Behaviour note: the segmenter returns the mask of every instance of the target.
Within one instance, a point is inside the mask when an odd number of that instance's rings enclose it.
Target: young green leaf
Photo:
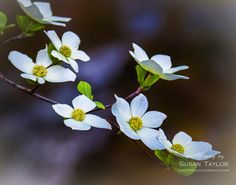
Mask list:
[[[98,101],[95,101],[97,107],[101,109],[105,109],[105,108],[104,104]]]
[[[78,91],[82,94],[86,96],[90,99],[93,100],[92,90],[92,86],[88,83],[84,81],[80,81],[77,86]]]
[[[141,87],[145,79],[145,77],[147,73],[148,72],[139,65],[136,65],[135,69],[136,68],[138,83],[139,81],[139,83]]]
[[[167,168],[171,169],[177,173],[184,176],[189,176],[193,174],[196,171],[197,167],[196,162],[193,161],[195,160],[179,157],[173,155],[173,154],[165,152],[166,151],[160,150],[155,150],[155,154],[167,167]]]
[[[159,76],[155,75],[149,74],[143,83],[141,87],[145,90],[147,90],[159,80]]]
[[[6,14],[0,11],[0,27],[5,27],[7,23],[7,18]]]
[[[23,33],[27,36],[33,36],[35,33],[36,32],[45,28],[45,26],[44,25],[37,22],[36,22],[27,16],[25,16],[17,15],[16,18],[18,24],[20,29],[21,29],[22,33]]]

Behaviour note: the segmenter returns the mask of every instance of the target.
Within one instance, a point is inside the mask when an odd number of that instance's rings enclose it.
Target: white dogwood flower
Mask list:
[[[95,102],[94,102],[84,95],[80,95],[75,98],[72,100],[73,107],[70,106],[65,104],[56,104],[52,106],[56,113],[65,118],[64,123],[65,125],[69,127],[73,130],[88,130],[92,127],[107,129],[111,129],[111,125],[104,119],[92,114],[87,113],[96,107],[96,106]]]
[[[150,59],[145,51],[140,47],[136,44],[133,43],[134,52],[132,51],[130,51],[131,56],[133,57],[140,66],[151,73],[155,75],[157,75],[162,79],[168,80],[185,79],[189,79],[189,77],[173,74],[176,72],[187,69],[190,67],[183,65],[185,66],[173,67],[172,69],[172,65],[170,56],[164,55],[156,55],[152,57]]]
[[[77,63],[75,60],[79,59],[80,60],[86,62],[90,60],[89,56],[83,51],[79,49],[80,41],[81,43],[79,36],[74,33],[70,31],[64,33],[61,40],[59,38],[55,31],[51,31],[53,30],[45,32],[49,38],[56,49],[55,51],[54,49],[51,53],[54,57],[71,65],[71,66],[77,73],[79,70],[79,68]]]
[[[46,2],[33,2],[30,0],[17,0],[18,3],[24,12],[30,17],[34,20],[40,23],[45,24],[50,24],[60,26],[66,26],[64,22],[68,22],[72,19],[71,18],[65,17],[53,16],[51,8],[50,3]]]
[[[158,149],[162,149],[163,147],[162,146],[156,138],[157,138],[159,134],[160,133],[156,130],[152,128],[156,128],[160,127],[163,122],[166,118],[167,116],[164,114],[160,112],[156,111],[150,111],[146,112],[148,107],[148,102],[146,97],[142,94],[140,94],[133,99],[130,104],[124,99],[116,96],[116,102],[112,107],[112,112],[116,119],[120,127],[120,130],[129,137],[136,140],[142,140],[143,143],[151,149],[153,150]]]
[[[36,58],[36,63],[33,62],[31,58],[28,57],[28,56],[17,51],[11,51],[8,57],[12,64],[18,69],[23,72],[25,72],[20,76],[24,78],[31,80],[40,84],[44,84],[45,82],[46,81],[54,83],[66,82],[71,81],[75,81],[76,77],[76,75],[70,70],[58,65],[52,66],[51,67],[52,62],[48,55],[47,46],[46,48],[39,51]]]
[[[166,149],[171,153],[180,157],[190,158],[196,160],[206,160],[215,156],[221,152],[216,151],[212,149],[212,145],[206,142],[196,141],[192,141],[192,139],[189,135],[184,132],[180,132],[175,135],[172,141],[172,143],[168,140],[165,134],[162,129],[159,129],[159,134],[160,132],[158,139]]]

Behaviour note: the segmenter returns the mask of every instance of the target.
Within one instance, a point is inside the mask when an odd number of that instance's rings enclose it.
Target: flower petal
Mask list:
[[[139,61],[140,61],[140,62],[145,60],[149,60],[149,58],[147,54],[141,47],[134,43],[133,42],[134,53],[133,51],[134,55],[134,57],[131,53],[131,55]]]
[[[185,151],[184,153],[187,158],[191,158],[197,160],[205,160],[219,153],[220,152],[217,152],[212,150],[212,145],[206,142],[200,142],[192,141],[187,147],[186,145]]]
[[[62,43],[57,34],[54,30],[51,30],[46,32],[45,30],[46,35],[47,35],[57,50],[59,51],[62,45]]]
[[[126,121],[129,121],[132,116],[131,113],[130,107],[128,102],[122,98],[119,97],[115,95],[116,101],[117,102],[112,105],[112,114],[118,118],[119,117]]]
[[[88,124],[93,127],[107,129],[111,130],[112,128],[111,126],[105,119],[101,118],[98,116],[90,114],[86,114],[86,116],[84,122]]]
[[[156,55],[154,56],[150,59],[154,61],[161,66],[164,72],[169,69],[170,69],[172,65],[170,56],[164,55]]]
[[[140,137],[130,126],[127,121],[126,121],[120,117],[116,117],[117,122],[119,125],[121,131],[130,138],[132,139],[139,140],[140,138]]]
[[[74,60],[70,58],[67,58],[69,62],[69,63],[76,73],[80,72],[79,71],[79,68],[78,63]]]
[[[51,52],[52,56],[53,56],[59,60],[65,62],[65,63],[69,63],[69,62],[66,57],[65,57],[59,52],[55,50],[54,50]]]
[[[180,131],[182,132],[178,132],[174,137],[172,141],[173,144],[179,144],[185,147],[186,146],[191,143],[192,139],[191,136],[190,136],[184,132]]]
[[[70,31],[66,32],[65,32],[62,37],[62,44],[69,47],[70,48],[74,50],[77,50],[79,47],[80,41],[81,43],[79,36],[74,33]]]
[[[170,81],[180,79],[188,79],[190,78],[185,76],[172,74],[166,73],[165,73],[160,77],[163,79]]]
[[[146,61],[141,61],[143,62],[139,63],[141,66],[142,67],[146,70],[150,72],[155,75],[160,75],[158,76],[162,75],[163,71],[160,65],[155,62],[151,60],[144,60]]]
[[[72,103],[74,108],[77,109],[79,109],[77,108],[84,110],[82,111],[88,112],[94,109],[96,106],[95,102],[94,102],[87,97],[88,96],[82,95],[81,95],[77,96],[77,97],[73,99]]]
[[[60,22],[69,22],[72,18],[67,17],[55,16],[51,16],[49,17],[48,17],[44,19],[45,21]]]
[[[142,129],[137,131],[137,132],[141,139],[144,144],[152,150],[157,150],[155,149],[161,150],[165,148],[159,141],[158,139],[159,133],[157,130],[149,128],[145,128],[143,127]]]
[[[52,63],[52,62],[48,54],[47,47],[46,48],[39,51],[36,58],[36,64],[40,65],[44,65],[42,66],[47,67],[51,65]]]
[[[157,128],[161,126],[163,122],[166,118],[167,116],[163,113],[156,111],[150,111],[146,113],[142,116],[143,126],[153,128]]]
[[[52,12],[51,8],[50,3],[46,2],[36,2],[32,3],[35,4],[38,8],[43,17],[48,17],[52,16]]]
[[[47,75],[44,77],[46,81],[52,82],[55,83],[66,82],[71,81],[75,81],[76,77],[76,75],[70,70],[58,65],[50,67],[47,70]]]
[[[75,60],[78,59],[82,61],[86,62],[90,60],[90,58],[84,51],[80,50],[75,50],[77,51],[73,51],[72,54],[71,58]]]
[[[44,84],[45,82],[44,78],[40,77],[37,77],[37,82],[40,84]]]
[[[25,7],[31,6],[32,4],[31,0],[17,0],[18,3],[20,3]]]
[[[27,79],[31,80],[35,82],[37,81],[37,77],[35,75],[29,74],[23,73],[25,74],[21,74],[21,77]]]
[[[168,150],[170,150],[170,149],[172,145],[170,141],[168,140],[163,130],[161,129],[159,129],[159,133],[158,137],[157,137],[160,143]]]
[[[79,130],[83,131],[90,130],[91,128],[91,126],[84,122],[77,121],[73,119],[66,119],[68,120],[64,120],[64,124],[68,127],[69,127],[73,130]]]
[[[148,106],[148,102],[146,97],[142,94],[141,94],[137,96],[131,101],[131,110],[132,116],[138,117],[142,117],[143,115],[147,110]]]
[[[190,68],[187,66],[181,66],[177,67],[171,68],[166,71],[168,73],[173,73],[183,70]]]
[[[52,106],[55,112],[61,116],[65,118],[71,118],[71,115],[74,109],[70,106],[65,104],[56,104]]]
[[[16,51],[11,51],[8,57],[8,58],[15,67],[25,73],[32,74],[33,72],[33,68],[35,65],[32,60],[31,58],[30,58],[26,55]]]

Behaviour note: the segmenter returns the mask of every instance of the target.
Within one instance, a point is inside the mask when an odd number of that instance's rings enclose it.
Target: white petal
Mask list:
[[[48,69],[47,75],[43,78],[47,81],[55,83],[66,82],[71,81],[75,81],[76,77],[76,75],[70,70],[58,65],[50,67]]]
[[[48,17],[44,19],[45,21],[60,22],[68,22],[72,19],[68,17],[53,16],[49,16],[51,17]]]
[[[150,111],[146,113],[142,116],[143,126],[153,128],[157,128],[161,126],[163,122],[166,118],[167,116],[163,113],[156,111]]]
[[[59,52],[54,50],[51,52],[52,56],[53,56],[59,60],[65,62],[65,63],[69,63],[69,62],[66,57],[65,57]]]
[[[131,112],[133,117],[139,117],[143,116],[143,115],[147,110],[148,106],[148,102],[146,97],[142,94],[141,94],[137,96],[131,101]]]
[[[136,59],[140,61],[149,60],[149,58],[145,51],[139,46],[137,44],[133,43],[134,53]]]
[[[50,5],[50,3],[44,2],[36,2],[32,3],[35,4],[38,8],[40,12],[43,16],[44,17],[48,17],[52,16],[52,11]]]
[[[74,109],[70,106],[65,104],[56,104],[52,106],[55,112],[61,116],[65,118],[69,118],[73,117],[71,115]]]
[[[119,97],[115,95],[116,99],[116,103],[113,104],[112,109],[112,114],[118,118],[119,117],[126,121],[129,121],[132,116],[131,113],[130,107],[128,102],[122,98]]]
[[[190,68],[187,66],[181,66],[177,67],[171,68],[166,71],[168,73],[173,73],[183,70]]]
[[[17,0],[18,2],[19,3],[20,3],[25,7],[31,6],[32,4],[31,0]]]
[[[40,84],[44,84],[45,82],[44,78],[40,77],[37,77],[37,82]]]
[[[130,126],[127,121],[126,121],[120,117],[116,117],[117,122],[119,125],[121,131],[130,138],[132,139],[139,140],[140,138],[140,137]]]
[[[143,127],[142,129],[137,131],[137,132],[141,139],[144,144],[152,150],[157,150],[155,149],[161,150],[165,148],[159,141],[158,139],[159,133],[157,130],[149,128],[145,128]]]
[[[188,79],[190,78],[185,76],[172,74],[166,73],[165,73],[160,77],[163,79],[170,81],[180,79]]]
[[[23,73],[25,74],[21,74],[21,77],[27,79],[31,80],[35,82],[37,81],[37,77],[35,75],[29,74]]]
[[[178,132],[174,137],[172,141],[173,144],[179,144],[185,147],[186,146],[191,143],[192,139],[189,135],[184,132],[180,131],[182,132]]]
[[[86,116],[84,122],[88,124],[93,127],[107,129],[111,130],[112,128],[111,126],[105,119],[101,118],[98,116],[90,114],[86,114]]]
[[[79,48],[80,40],[79,36],[74,33],[70,31],[66,32],[65,32],[62,37],[62,44],[66,46],[67,46],[73,50],[77,50]]]
[[[90,60],[90,58],[84,51],[80,50],[75,50],[77,51],[73,51],[72,54],[71,58],[75,60],[78,59],[82,61],[86,62]]]
[[[33,72],[33,68],[35,65],[32,60],[32,59],[28,57],[28,56],[16,51],[11,51],[8,57],[8,58],[15,67],[25,73],[32,74]]]
[[[36,64],[40,65],[44,65],[42,66],[47,67],[51,65],[52,63],[52,62],[48,54],[47,47],[46,48],[39,51],[36,58]]]
[[[44,33],[46,33],[46,34],[49,38],[57,50],[59,51],[62,45],[62,43],[55,31],[51,30]]]
[[[77,109],[79,109],[77,108],[84,110],[82,111],[88,112],[94,109],[96,106],[95,102],[94,102],[87,97],[88,96],[82,95],[81,95],[77,96],[77,97],[73,99],[72,103],[74,108]]]
[[[189,144],[189,145],[185,147],[185,151],[184,154],[185,154],[187,158],[191,158],[197,160],[205,160],[212,155],[209,154],[212,152],[212,145],[206,142],[198,142],[194,141]],[[217,154],[216,152],[215,154]]]
[[[160,75],[158,76],[162,75],[163,71],[160,65],[155,62],[151,60],[144,60],[146,61],[141,61],[143,62],[139,63],[141,66],[142,67],[146,70],[150,72],[155,75]]]
[[[90,128],[92,127],[84,122],[77,121],[73,119],[66,119],[68,120],[64,120],[64,124],[68,127],[69,127],[73,130],[79,130],[84,131],[92,129]]]
[[[172,65],[170,56],[164,55],[156,55],[154,56],[150,59],[154,61],[161,66],[164,72],[169,69],[170,69]]]
[[[43,21],[48,22],[46,23],[58,26],[66,27],[66,25],[67,24],[53,21],[48,21],[47,19],[43,19]]]
[[[80,72],[79,71],[79,68],[78,63],[74,60],[70,58],[67,58],[69,62],[69,63],[76,73]]]
[[[171,148],[172,144],[171,143],[167,138],[163,130],[161,129],[159,129],[159,133],[158,138],[159,142],[168,150]]]

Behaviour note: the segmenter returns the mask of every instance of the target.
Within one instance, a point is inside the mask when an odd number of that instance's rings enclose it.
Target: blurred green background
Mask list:
[[[60,34],[70,30],[78,34],[82,40],[81,49],[87,52],[91,58],[91,63],[80,63],[80,72],[77,79],[90,82],[94,86],[96,99],[109,103],[114,101],[114,93],[120,96],[125,96],[137,88],[135,69],[136,64],[128,52],[132,47],[132,42],[137,43],[147,51],[150,56],[158,53],[171,55],[174,66],[186,64],[191,68],[181,74],[190,76],[190,80],[179,80],[171,82],[161,80],[149,91],[145,93],[148,97],[151,110],[158,110],[169,115],[162,127],[170,138],[180,130],[190,133],[194,140],[202,140],[210,142],[217,150],[221,151],[225,161],[229,162],[229,172],[198,172],[189,177],[184,177],[167,170],[164,166],[156,164],[143,153],[133,142],[123,135],[116,135],[116,129],[112,132],[99,129],[93,129],[88,132],[76,132],[64,126],[62,119],[54,113],[50,105],[33,98],[15,89],[0,81],[0,185],[76,185],[80,184],[89,185],[157,185],[161,184],[170,185],[174,184],[191,185],[205,184],[210,185],[235,184],[235,161],[236,149],[235,145],[236,97],[235,59],[236,53],[236,0],[181,0],[177,1],[171,0],[70,0],[50,0],[54,15],[72,17],[72,21],[68,23],[66,28],[60,27],[48,26],[47,29],[54,29]],[[27,85],[25,81],[19,77],[20,72],[15,69],[6,58],[11,50],[18,50],[34,58],[38,50],[44,48],[49,41],[44,32],[39,32],[34,37],[19,40],[0,46],[0,70],[5,75],[21,84]],[[75,84],[71,83],[63,84],[47,84],[40,88],[39,92],[60,102],[70,103],[72,98],[78,95]],[[23,14],[15,0],[0,0],[0,10],[6,13],[9,17],[9,23],[15,23],[15,14]],[[0,42],[20,33],[17,27],[8,31],[0,38]],[[110,120],[114,120],[109,110],[98,113]]]

